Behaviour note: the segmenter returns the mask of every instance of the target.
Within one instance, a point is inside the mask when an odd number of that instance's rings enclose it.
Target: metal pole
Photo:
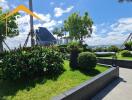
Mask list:
[[[31,39],[31,46],[35,46],[35,41],[34,37],[34,35],[35,37],[34,32],[33,20],[33,16],[30,15],[30,27]],[[29,5],[30,11],[34,12],[33,11],[33,9],[32,0],[29,0]]]

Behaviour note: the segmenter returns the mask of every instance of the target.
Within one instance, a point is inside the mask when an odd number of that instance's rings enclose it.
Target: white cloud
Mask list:
[[[17,47],[21,44],[23,46],[28,34],[30,30],[30,26],[29,22],[30,18],[29,15],[22,15],[24,14],[23,12],[21,17],[17,19],[17,21],[19,28],[20,33],[19,36],[13,37],[15,38],[7,38],[6,41],[7,43],[10,47],[11,48]],[[52,19],[50,14],[46,14],[38,13],[34,12],[43,20],[40,20],[34,19],[34,28],[37,29],[39,27],[45,27],[51,31],[56,25],[58,25],[62,24],[62,23],[61,19],[60,21],[57,21]],[[30,40],[29,38],[28,46],[30,46]]]
[[[7,0],[1,0],[0,3],[0,8],[1,6],[4,11],[9,9],[9,6]]]
[[[62,24],[64,22],[61,20],[57,22],[59,23],[57,24]]]
[[[65,13],[69,13],[74,7],[75,6],[71,6],[66,9],[63,9],[59,7],[57,7],[54,9],[55,17],[59,17],[63,15]]]
[[[33,13],[40,17],[40,19],[44,22],[49,22],[51,19],[51,15],[50,14],[46,14],[46,15],[41,13],[37,13],[35,12]],[[39,20],[35,18],[34,18],[35,21]]]
[[[132,18],[122,18],[120,19],[115,23],[110,25],[111,27],[111,32],[109,29],[109,32],[105,33],[105,36],[102,36],[101,33],[99,36],[98,32],[99,34],[98,30],[97,32],[98,28],[97,26],[94,26],[94,31],[91,38],[84,39],[86,40],[84,41],[90,45],[118,45],[123,44],[124,40],[125,41],[132,30]],[[104,29],[105,27],[104,28],[100,30],[100,33],[103,31],[106,31],[106,29]]]

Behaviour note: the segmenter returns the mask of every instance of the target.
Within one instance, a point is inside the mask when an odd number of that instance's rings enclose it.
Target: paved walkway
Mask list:
[[[103,90],[92,99],[94,100],[132,100],[132,69],[130,69],[120,68],[120,79],[116,80],[110,84]]]

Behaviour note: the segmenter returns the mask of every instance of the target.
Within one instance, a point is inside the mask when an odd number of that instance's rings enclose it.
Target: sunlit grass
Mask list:
[[[122,57],[121,53],[117,53],[117,59],[120,60],[132,60],[132,57]],[[111,57],[100,57],[98,58],[103,58],[112,59],[112,55]]]
[[[28,83],[22,84],[24,83],[17,83],[19,84],[8,82],[6,82],[0,81],[0,100],[48,100],[52,98],[54,96],[58,95],[63,92],[72,88],[80,84],[85,81],[90,79],[96,75],[102,72],[103,72],[108,69],[108,67],[97,65],[95,71],[85,74],[80,72],[79,70],[72,71],[69,66],[69,62],[67,61],[65,61],[64,66],[66,71],[62,74],[59,76],[57,80],[48,79],[44,78],[40,81],[41,80],[36,80],[27,84]],[[97,72],[99,73],[94,73]]]

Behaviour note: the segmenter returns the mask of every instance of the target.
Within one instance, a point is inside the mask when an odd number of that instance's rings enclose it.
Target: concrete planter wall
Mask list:
[[[88,100],[94,96],[95,96],[97,92],[98,92],[102,89],[110,82],[115,79],[119,77],[119,67],[114,67],[116,68],[111,67],[110,69],[105,72],[98,75],[92,79],[87,81],[76,87],[70,90],[63,93],[58,96],[55,97],[51,100]]]
[[[116,63],[117,66],[127,68],[132,68],[132,61],[126,60],[117,60]],[[112,65],[113,61],[112,59],[108,59],[98,58],[98,63],[105,64]]]

